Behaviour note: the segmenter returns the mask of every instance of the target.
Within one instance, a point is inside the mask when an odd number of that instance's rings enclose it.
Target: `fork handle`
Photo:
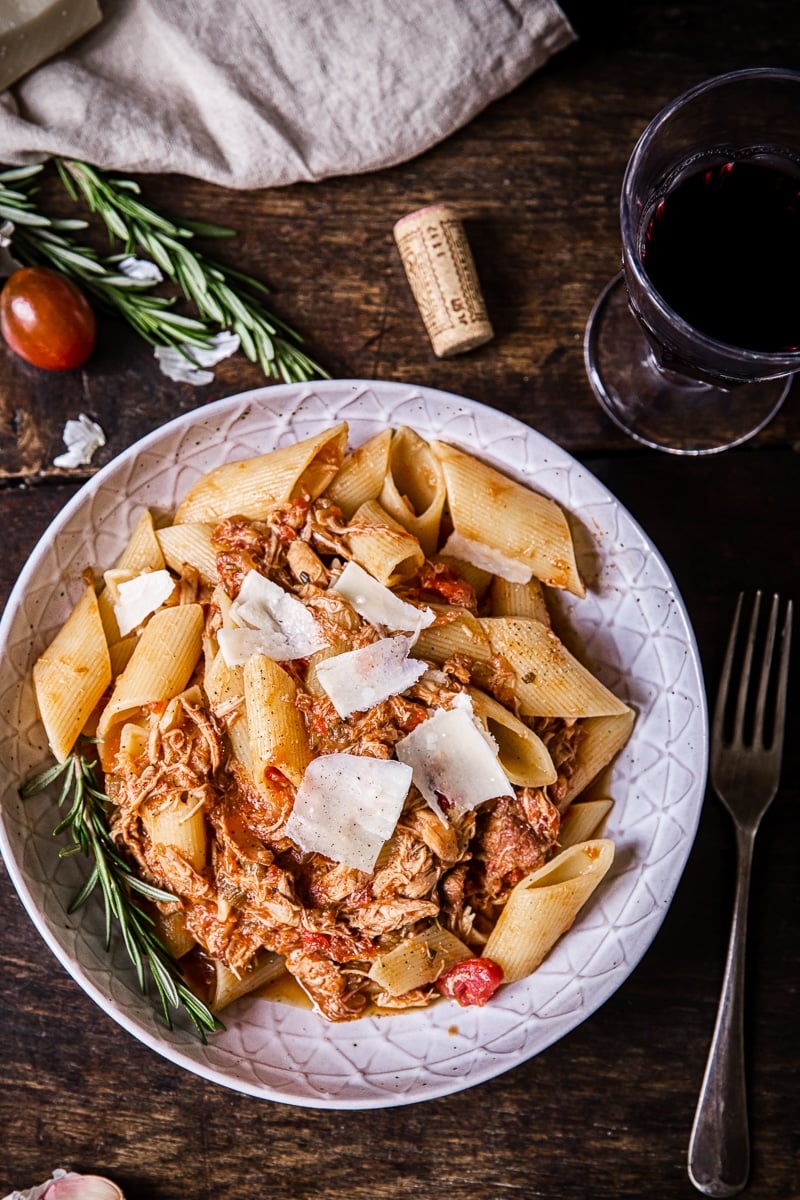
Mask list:
[[[748,902],[755,832],[737,829],[737,871],[734,907],[725,968],[715,1027],[690,1139],[688,1167],[690,1180],[700,1192],[712,1197],[734,1196],[745,1188],[749,1172],[749,1140],[744,1055],[743,1018],[746,932]]]

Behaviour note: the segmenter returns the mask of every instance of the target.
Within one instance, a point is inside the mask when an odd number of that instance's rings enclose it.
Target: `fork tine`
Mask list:
[[[745,648],[736,703],[732,740],[734,744],[742,744],[745,712],[747,698],[761,601],[761,591],[757,590],[755,594],[750,623]]]
[[[754,746],[764,746],[764,727],[767,693],[770,677],[773,667],[773,657],[779,605],[780,598],[778,594],[773,594],[765,640],[755,708],[752,740]]]
[[[788,677],[791,643],[793,611],[793,603],[791,598],[787,603],[781,637],[779,669],[776,696],[776,712],[771,750],[772,755],[780,759],[782,752],[788,684]]]
[[[740,593],[737,600],[736,607],[731,627],[719,682],[712,726],[712,746],[721,746],[724,740],[723,731],[734,656],[744,595]]]

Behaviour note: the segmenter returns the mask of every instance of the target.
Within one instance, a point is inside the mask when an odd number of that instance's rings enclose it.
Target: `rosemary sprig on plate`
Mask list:
[[[186,244],[195,237],[234,237],[234,232],[215,225],[190,221],[174,222],[140,200],[140,186],[133,180],[118,178],[82,162],[58,158],[54,161],[59,177],[73,201],[82,200],[103,222],[113,243],[120,243],[123,252],[104,257],[74,237],[89,224],[80,218],[54,218],[39,210],[34,200],[36,177],[44,168],[40,165],[0,171],[0,220],[9,220],[14,224],[13,251],[25,263],[46,263],[70,276],[106,306],[118,312],[150,345],[176,347],[191,359],[193,347],[208,349],[221,329],[237,333],[242,351],[269,377],[294,382],[328,377],[328,373],[300,348],[300,335],[269,312],[262,301],[269,289],[254,277],[218,263]],[[157,280],[130,277],[119,266],[123,259],[140,254],[146,256],[177,286],[183,298],[195,307],[196,316],[174,311],[175,297],[156,294]]]
[[[174,896],[139,879],[118,852],[111,836],[107,820],[108,798],[100,789],[95,772],[95,764],[79,753],[73,752],[63,763],[55,764],[32,777],[21,789],[23,800],[41,792],[61,778],[60,809],[69,801],[69,809],[54,829],[54,836],[69,830],[74,842],[60,851],[60,858],[80,851],[93,861],[91,871],[69,908],[70,914],[82,906],[96,888],[100,887],[105,909],[105,942],[108,950],[115,921],[120,929],[128,955],[135,968],[142,993],[147,991],[146,968],[150,972],[159,994],[166,1024],[172,1029],[171,1009],[184,1008],[204,1042],[206,1033],[222,1028],[221,1023],[187,986],[176,962],[156,934],[153,918],[136,900],[132,893],[138,893],[150,901],[176,902]]]

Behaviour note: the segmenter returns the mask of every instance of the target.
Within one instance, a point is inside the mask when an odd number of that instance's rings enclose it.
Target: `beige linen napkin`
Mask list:
[[[576,37],[569,21],[554,0],[101,0],[104,22],[63,54],[37,69],[0,97],[0,161],[17,165],[56,155],[85,159],[99,166],[133,172],[176,172],[235,188],[256,188],[368,171],[409,159],[457,130],[494,99],[508,92]]]

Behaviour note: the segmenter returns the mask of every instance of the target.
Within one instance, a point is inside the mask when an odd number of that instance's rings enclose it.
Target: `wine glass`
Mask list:
[[[800,72],[773,68],[752,68],[715,77],[691,89],[662,110],[642,133],[625,170],[621,198],[622,270],[602,292],[590,316],[583,345],[586,367],[595,395],[613,421],[641,443],[676,454],[703,455],[743,443],[764,427],[779,409],[800,366]]]

